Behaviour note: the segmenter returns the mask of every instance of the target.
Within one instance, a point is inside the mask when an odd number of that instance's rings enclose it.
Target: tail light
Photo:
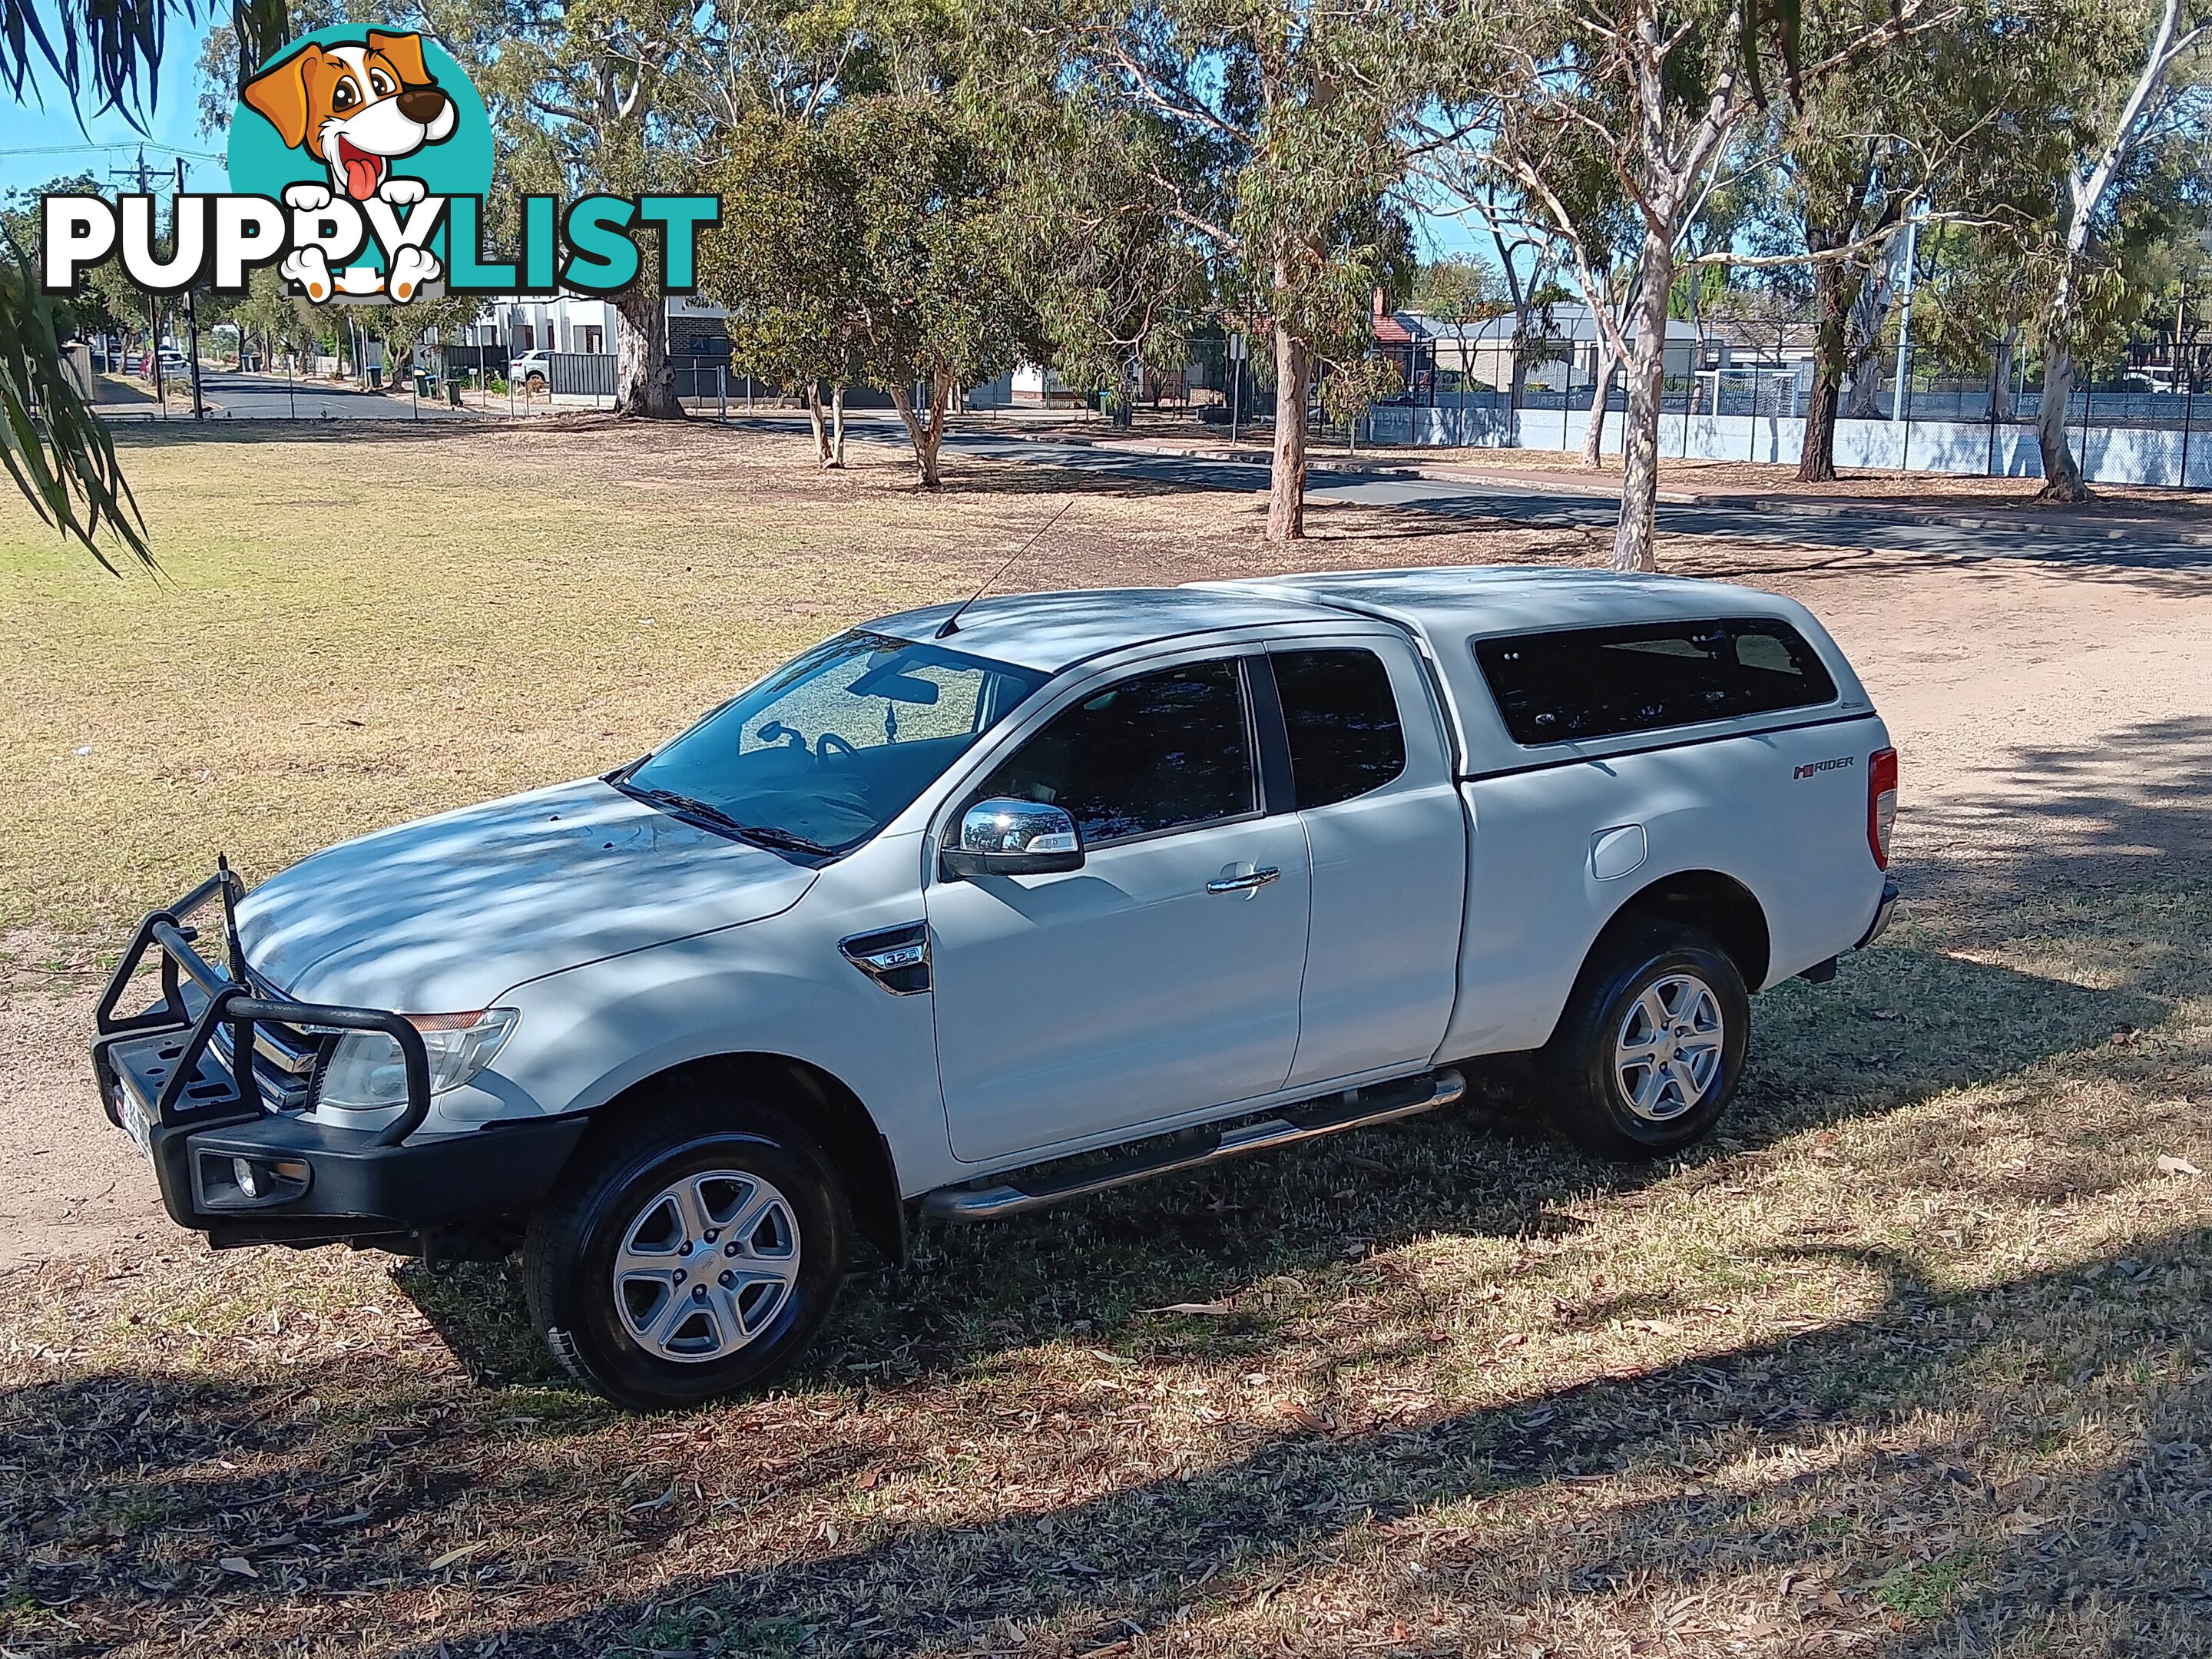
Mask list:
[[[1892,834],[1896,812],[1899,775],[1899,757],[1894,748],[1885,748],[1870,755],[1868,765],[1868,836],[1870,850],[1878,869],[1887,870]]]

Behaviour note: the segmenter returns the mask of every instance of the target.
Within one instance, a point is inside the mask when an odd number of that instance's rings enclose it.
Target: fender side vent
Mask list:
[[[911,995],[931,990],[930,952],[926,922],[917,921],[893,927],[847,937],[839,942],[840,951],[849,962],[895,995]]]

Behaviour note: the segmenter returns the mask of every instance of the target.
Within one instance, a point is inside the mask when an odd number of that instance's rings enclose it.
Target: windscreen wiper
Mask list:
[[[703,820],[743,839],[764,847],[795,851],[818,856],[836,856],[835,849],[803,836],[776,827],[746,824],[713,805],[678,793],[656,787],[635,787],[633,792],[653,804],[660,805]]]

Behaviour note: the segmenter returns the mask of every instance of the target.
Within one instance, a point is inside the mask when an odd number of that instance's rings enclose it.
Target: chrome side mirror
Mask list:
[[[950,880],[988,875],[1046,874],[1073,871],[1082,866],[1085,858],[1076,823],[1066,811],[1054,805],[994,797],[972,805],[963,812],[959,824],[957,846],[947,846],[940,854],[944,874]]]

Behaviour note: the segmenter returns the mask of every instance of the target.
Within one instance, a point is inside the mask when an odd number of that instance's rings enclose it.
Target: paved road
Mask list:
[[[1766,544],[1963,557],[2015,557],[2148,569],[2212,571],[2212,545],[2182,538],[2185,528],[2201,534],[2211,521],[2175,527],[2175,531],[2085,526],[2078,535],[2035,528],[1974,528],[1937,523],[1905,523],[1865,517],[1823,517],[1784,513],[1758,505],[1690,506],[1661,503],[1656,513],[1662,533],[1729,538]],[[1575,526],[1608,531],[1618,515],[1617,503],[1609,497],[1529,485],[1426,478],[1378,472],[1316,471],[1310,475],[1310,496],[1380,507],[1399,507],[1537,528]],[[966,431],[947,434],[946,447],[975,456],[1144,478],[1164,483],[1250,492],[1266,487],[1266,470],[1250,464],[1202,461]],[[856,434],[873,441],[904,442],[903,434],[862,428]]]
[[[203,369],[202,392],[212,407],[207,418],[404,421],[450,418],[460,412],[426,399],[418,406],[406,390],[374,393],[321,383],[301,383],[289,388],[283,380]],[[191,419],[190,392],[173,386],[168,401],[169,419]],[[122,418],[161,418],[157,406],[149,404],[112,411]]]

